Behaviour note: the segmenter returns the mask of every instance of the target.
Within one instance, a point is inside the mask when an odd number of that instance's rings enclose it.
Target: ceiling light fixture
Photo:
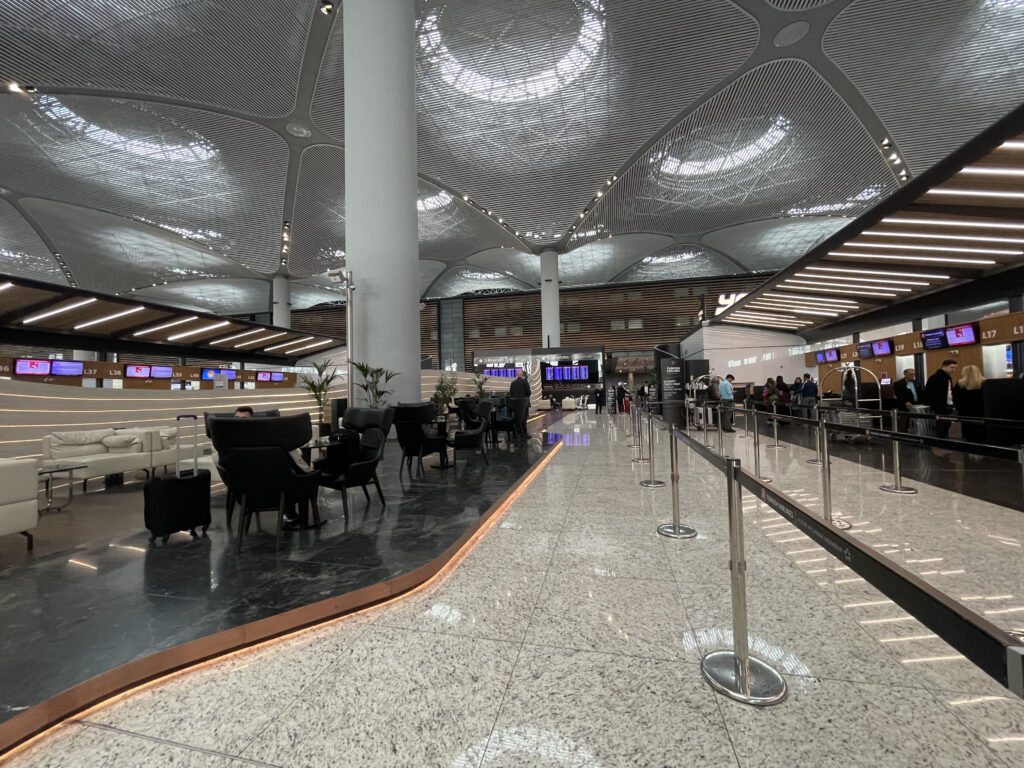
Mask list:
[[[910,232],[893,232],[873,229],[864,233],[865,235],[883,237],[949,240],[975,242],[1001,243],[1008,244],[1024,244],[1024,239],[993,236],[926,233]]]
[[[933,256],[918,256],[902,254],[873,254],[842,252],[829,252],[829,255],[838,257],[859,259],[878,260],[917,261],[929,263],[939,262],[944,263],[989,266],[997,264],[996,260],[965,258],[948,258]]]
[[[309,336],[301,339],[293,339],[286,342],[269,347],[262,348],[264,352],[272,351],[273,350],[291,346],[295,344],[300,344],[306,342],[311,341],[316,337],[312,336]]]
[[[281,353],[285,355],[291,354],[316,348],[335,342],[332,338],[318,343],[306,345],[301,347],[288,349]]]
[[[133,337],[141,336],[175,327],[198,319],[197,315],[184,318],[136,332],[133,335]]]
[[[788,285],[818,286],[827,291],[833,290],[837,288],[848,289],[857,288],[865,292],[865,295],[883,295],[893,291],[903,293],[910,293],[913,289],[890,286],[885,286],[861,284],[833,283],[809,280],[786,279],[783,284]]]
[[[743,317],[770,320],[776,320],[786,322],[802,322],[801,319],[794,315],[782,314],[744,310],[738,310],[733,312],[730,316],[737,317]]]
[[[12,81],[13,82],[9,82],[7,87],[10,92],[17,93],[22,92],[21,86],[17,83]]]
[[[7,283],[0,284],[0,292],[1,292],[10,288],[13,287],[13,283],[9,282],[5,282]]]
[[[256,334],[265,332],[265,329],[261,328],[252,330],[219,339],[209,342],[210,345],[225,343]]]
[[[885,217],[881,223],[889,223],[936,226],[963,227],[987,229],[1003,229],[1024,231],[1024,224],[997,222],[988,222],[972,220],[952,219],[912,218],[897,217]]]
[[[859,308],[860,306],[857,302],[845,299],[831,297],[799,296],[789,296],[784,294],[764,293],[765,297],[791,300],[797,298],[802,301],[809,301],[833,304],[848,305],[852,308]]]
[[[788,311],[798,314],[807,314],[821,316],[838,317],[840,313],[821,310],[799,308],[794,306],[778,305],[760,302],[756,302],[748,305],[755,309],[770,310],[786,309]]]
[[[961,169],[959,173],[973,175],[1008,176],[1024,176],[1024,168],[989,167],[983,166],[969,166]]]
[[[74,326],[74,330],[79,330],[104,323],[142,311],[147,308],[143,306],[138,306],[99,318],[82,323]]]
[[[21,321],[24,324],[31,324],[50,317],[85,306],[98,300],[94,297],[75,302],[56,309],[46,311],[29,317]]]
[[[286,334],[288,332],[278,332],[262,338],[255,339],[234,345],[235,349],[246,347],[252,345],[259,344],[279,337]]]
[[[796,278],[827,280],[843,282],[856,282],[886,284],[897,285],[909,285],[927,287],[930,283],[921,281],[884,279],[858,276],[856,277],[849,277],[836,275],[801,272],[794,275]]]
[[[759,298],[754,301],[769,303],[779,308],[791,308],[803,307],[811,309],[815,309],[833,311],[843,314],[853,310],[856,307],[848,307],[823,303],[810,302],[804,301],[804,296],[796,296],[791,299],[767,299]]]
[[[1019,250],[992,248],[976,248],[956,246],[900,244],[867,242],[859,239],[846,242],[846,246],[862,248],[861,247],[897,250],[912,250],[945,253],[959,253],[1014,256],[1024,256],[1024,251]]]
[[[807,266],[807,270],[853,274],[860,274],[890,276],[943,280],[951,278],[949,275],[934,273],[917,273],[893,271],[885,271],[865,270],[857,268]]]
[[[205,326],[189,331],[171,336],[167,338],[167,341],[173,341],[189,337],[217,329],[231,324],[231,321],[222,321],[220,322]]]
[[[999,149],[1020,150],[1024,150],[1024,141],[1014,140],[1010,140],[1012,141],[1007,141],[1000,145]]]
[[[329,0],[322,0],[320,10],[322,14],[327,15],[331,14],[334,8],[333,3]]]
[[[835,293],[864,296],[869,297],[885,297],[894,298],[899,295],[895,293],[877,292],[868,292],[861,290],[843,290],[838,288],[806,287],[801,285],[789,284],[785,286],[788,290],[799,291],[810,291],[815,290],[820,292]]]
[[[1002,199],[1024,199],[1024,192],[1011,192],[988,190],[971,190],[959,188],[944,188],[940,189],[932,189],[924,194],[929,195],[955,196],[976,197],[988,197]]]

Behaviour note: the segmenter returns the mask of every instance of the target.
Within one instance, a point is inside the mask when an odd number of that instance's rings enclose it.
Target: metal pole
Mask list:
[[[745,425],[744,427],[745,433],[743,436],[744,438],[748,438],[750,434],[750,418],[752,410],[752,404],[745,402],[744,407],[744,419]]]
[[[745,584],[746,565],[745,561],[741,497],[742,491],[739,480],[739,459],[726,459],[726,479],[729,516],[730,559],[733,629],[733,651],[723,650],[708,653],[702,660],[702,671],[705,678],[715,690],[741,702],[756,705],[767,705],[781,702],[787,694],[787,685],[783,677],[771,666],[749,655],[748,624]]]
[[[1018,448],[1018,461],[1021,467],[1022,473],[1022,483],[1024,483],[1024,444]],[[1021,486],[1024,488],[1024,485]]]
[[[690,400],[684,394],[683,403],[683,421],[684,431],[688,437],[689,436],[690,430],[689,422],[690,418]]]
[[[346,388],[346,398],[348,407],[353,407],[357,405],[355,401],[354,362],[353,337],[353,319],[354,315],[353,303],[355,288],[352,270],[348,269],[345,274],[346,284],[346,305],[345,309],[346,315],[346,373],[347,377]],[[338,429],[341,425],[332,425],[332,429]]]
[[[655,479],[655,464],[653,451],[654,435],[654,427],[653,416],[649,410],[647,414],[648,424],[648,445],[649,467],[649,480],[639,482],[642,487],[655,488],[665,486],[665,482],[660,480]]]
[[[644,443],[643,416],[642,411],[639,405],[631,404],[631,412],[635,411],[635,429],[638,440],[638,457],[633,459],[633,463],[648,463],[650,459],[644,457]]]
[[[893,484],[881,484],[880,489],[887,492],[906,495],[917,494],[917,489],[902,486],[901,478],[899,440],[892,437]]]
[[[822,423],[821,414],[817,413],[818,423],[815,428],[815,442],[816,458],[807,460],[807,464],[817,465],[821,465],[822,463],[821,439],[822,429]]]
[[[759,431],[757,415],[757,408],[751,409],[751,415],[753,418],[753,439],[755,474],[761,482],[770,483],[773,481],[761,475],[760,468],[760,452]]]
[[[777,449],[782,447],[779,443],[778,436],[777,403],[773,402],[772,405],[772,415],[773,435],[774,443],[766,447],[768,448]]]
[[[715,410],[717,411],[718,447],[719,453],[724,456],[727,455],[724,447],[723,430],[723,408],[720,402],[715,405]]]
[[[819,439],[819,449],[822,457],[821,470],[822,502],[823,518],[826,523],[830,523],[832,518],[831,493],[830,468],[830,458],[828,442],[827,427],[824,421],[820,422],[818,441]]]
[[[702,408],[704,419],[704,446],[709,446],[710,419],[710,412],[706,400]]]
[[[673,522],[669,524],[663,524],[658,526],[657,530],[659,534],[666,537],[678,539],[693,538],[697,535],[696,529],[680,523],[679,485],[678,456],[677,442],[674,434],[670,428],[669,432],[670,452],[670,475],[672,490]]]

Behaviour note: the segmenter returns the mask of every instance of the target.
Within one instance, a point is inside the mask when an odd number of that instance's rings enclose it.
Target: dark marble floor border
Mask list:
[[[451,569],[531,482],[563,446],[560,440],[553,448],[530,467],[484,514],[438,557],[417,569],[389,580],[166,649],[100,674],[36,705],[0,724],[0,758],[8,757],[11,751],[25,747],[65,720],[167,676],[230,654],[244,651],[293,634],[411,594]],[[547,417],[545,424],[559,419]]]

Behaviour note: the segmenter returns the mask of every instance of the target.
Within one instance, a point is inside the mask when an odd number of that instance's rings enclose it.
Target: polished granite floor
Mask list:
[[[670,490],[638,487],[648,468],[632,466],[622,421],[576,412],[556,427],[570,439],[536,479],[450,575],[412,597],[172,678],[70,722],[10,760],[8,766],[124,766],[170,764],[192,766],[691,766],[895,768],[1024,765],[1024,705],[863,582],[839,574],[830,557],[786,528],[787,522],[745,495],[751,649],[784,673],[791,692],[778,707],[755,709],[716,695],[700,678],[701,654],[731,644],[727,526],[721,475],[689,451],[681,452],[683,519],[698,528],[699,537],[681,542],[658,537],[654,526],[670,519]],[[845,514],[864,514],[855,499],[868,496],[866,468],[838,459],[834,468]],[[894,514],[889,506],[885,518],[860,520],[861,535],[901,522],[910,533],[916,514]],[[778,450],[764,470],[795,470],[807,454]],[[813,505],[817,491],[809,476],[779,484]],[[919,527],[953,550],[960,541],[922,514]],[[934,487],[944,506],[980,514],[973,504]],[[667,479],[665,433],[658,433],[656,476]],[[742,455],[746,440],[729,437],[727,448]],[[918,572],[933,569],[924,559],[908,561]]]
[[[380,474],[387,504],[383,507],[374,492],[368,504],[359,489],[349,491],[350,515],[346,521],[338,491],[321,490],[320,509],[326,524],[316,531],[287,532],[279,554],[271,532],[246,536],[240,556],[224,528],[224,496],[214,497],[214,521],[207,537],[194,540],[186,533],[173,535],[166,545],[150,545],[142,524],[141,484],[86,495],[61,514],[72,532],[62,531],[62,542],[76,535],[89,542],[7,566],[0,575],[0,721],[99,673],[155,651],[398,576],[434,559],[467,529],[552,446],[546,433],[536,431],[559,418],[557,412],[532,422],[533,437],[509,448],[505,442],[490,451],[490,467],[476,454],[461,451],[457,467],[443,471],[429,467],[438,457],[424,459],[425,472],[398,477],[399,447],[389,444]],[[74,521],[77,514],[100,528],[92,533]],[[273,531],[274,514],[265,512],[264,524]],[[35,531],[41,542],[48,541],[49,530]]]

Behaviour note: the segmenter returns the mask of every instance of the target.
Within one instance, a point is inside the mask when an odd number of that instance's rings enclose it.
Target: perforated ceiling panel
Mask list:
[[[559,278],[563,286],[575,286],[601,284],[610,280],[633,264],[637,259],[637,254],[648,254],[659,251],[672,244],[671,238],[657,235],[643,235],[637,234],[620,236],[594,242],[576,249],[560,256],[558,262]]]
[[[849,223],[848,219],[834,218],[805,219],[751,222],[723,229],[705,236],[702,240],[705,244],[730,255],[751,271],[777,270],[787,266],[802,256],[813,247]]]
[[[504,249],[492,249],[475,254],[467,259],[470,264],[490,270],[504,273],[539,289],[541,280],[540,263],[540,256]]]
[[[500,224],[446,191],[420,179],[418,207],[419,254],[421,258],[452,262],[461,261],[474,252],[484,249],[505,247],[514,250],[522,247],[521,243]]]
[[[758,30],[755,21],[726,0],[543,0],[452,2],[421,0],[417,4],[417,71],[419,162],[424,175],[443,180],[460,194],[467,194],[523,232],[548,233],[534,240],[556,241],[609,175],[624,164],[652,135],[710,87],[738,67],[757,43]],[[341,24],[334,25],[312,111],[315,122],[338,139],[343,137]]]
[[[317,3],[283,3],[272,0],[254,0],[241,4],[212,0],[17,0],[0,0],[0,70],[6,79],[41,86],[85,87],[175,98],[215,105],[256,115],[279,116],[291,112],[309,26],[314,17]]]
[[[287,155],[287,144],[267,128],[213,113],[160,104],[89,97],[55,97],[40,94],[33,98],[0,98],[0,143],[4,148],[4,161],[0,171],[0,183],[23,194],[88,206],[153,223],[183,234],[192,233],[196,240],[234,257],[256,269],[272,272],[277,268]]]
[[[20,214],[6,201],[0,199],[0,273],[67,285],[68,280],[56,260],[36,233]]]
[[[421,259],[419,263],[419,278],[420,294],[425,295],[433,282],[446,268],[445,263]]]
[[[682,234],[699,233],[746,220],[800,215],[814,205],[840,206],[845,214],[854,215],[899,186],[876,145],[846,104],[810,66],[799,60],[778,60],[762,66],[738,79],[680,122],[628,170],[599,202],[593,213],[580,223],[580,229],[589,232],[656,231]]]
[[[766,0],[767,3],[776,8],[786,11],[802,11],[807,10],[831,3],[834,0]]]
[[[163,230],[103,212],[39,199],[24,199],[21,204],[51,238],[70,267],[79,287],[105,292],[126,294],[137,289],[157,284],[202,278],[250,277],[255,273],[229,259]]]
[[[436,280],[426,293],[425,298],[443,298],[471,294],[502,293],[516,291],[528,290],[532,287],[515,279],[499,273],[472,267],[456,267],[449,270]]]
[[[300,283],[292,282],[291,287],[291,300],[292,310],[301,310],[324,304],[330,304],[343,303],[345,299],[344,293],[320,288]]]
[[[722,255],[694,243],[683,243],[670,246],[644,257],[612,279],[613,283],[630,283],[672,280],[721,275],[731,275],[747,271]]]
[[[823,48],[861,91],[882,119],[914,172],[926,169],[1024,101],[1024,73],[1020,52],[1024,47],[1024,3],[1020,0],[930,0],[926,2],[879,0],[859,0],[842,12],[825,33]]]
[[[189,309],[222,314],[238,314],[264,312],[270,311],[270,282],[266,280],[207,280],[152,287],[141,290],[134,295],[163,304]]]

